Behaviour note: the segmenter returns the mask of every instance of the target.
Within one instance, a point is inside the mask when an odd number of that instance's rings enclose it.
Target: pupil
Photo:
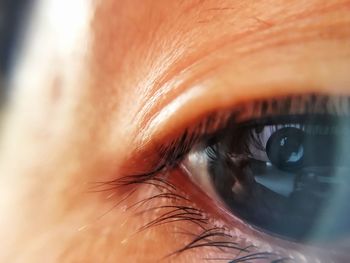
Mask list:
[[[267,143],[266,148],[266,152],[269,159],[273,165],[282,170],[289,171],[298,169],[302,166],[304,157],[304,148],[303,144],[304,132],[297,128],[291,127],[287,127],[279,130],[272,134]]]

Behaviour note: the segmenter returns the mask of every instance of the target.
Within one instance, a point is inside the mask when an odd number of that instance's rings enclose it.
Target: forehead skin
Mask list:
[[[300,93],[313,91],[341,93],[349,92],[350,83],[348,73],[350,62],[350,1],[332,0],[299,0],[237,1],[231,0],[209,1],[126,1],[102,0],[97,3],[86,3],[90,19],[81,28],[85,42],[72,43],[73,53],[59,51],[56,47],[58,40],[43,24],[37,24],[36,39],[53,38],[37,52],[35,45],[28,45],[25,62],[21,66],[15,92],[4,121],[0,162],[0,205],[2,217],[0,221],[1,245],[0,262],[121,262],[132,261],[153,262],[155,256],[161,257],[174,249],[179,241],[169,240],[163,229],[151,231],[146,235],[131,236],[139,223],[120,207],[111,210],[110,196],[87,193],[91,181],[112,180],[123,174],[126,160],[130,159],[136,150],[147,146],[154,138],[160,140],[169,136],[169,129],[175,133],[188,123],[213,109],[228,107],[237,102],[257,97],[294,92]],[[185,256],[177,261],[190,262]]]

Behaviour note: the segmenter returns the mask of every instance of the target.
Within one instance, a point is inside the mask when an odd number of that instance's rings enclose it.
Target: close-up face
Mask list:
[[[7,22],[7,34],[16,31],[16,37],[7,46],[7,68],[0,75],[2,103],[0,112],[0,262],[232,262],[289,262],[350,262],[350,54],[350,0],[40,0],[30,2],[17,16],[16,30]]]

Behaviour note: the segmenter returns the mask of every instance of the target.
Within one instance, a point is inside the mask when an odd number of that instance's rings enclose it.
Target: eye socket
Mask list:
[[[293,241],[317,243],[333,240],[340,240],[348,237],[350,228],[349,206],[346,201],[350,196],[350,175],[349,143],[348,136],[350,128],[350,119],[330,114],[316,115],[304,113],[298,117],[285,115],[281,118],[269,118],[265,125],[263,119],[230,125],[212,139],[200,143],[188,154],[183,163],[184,168],[195,183],[214,199],[219,199],[233,214],[261,231]]]

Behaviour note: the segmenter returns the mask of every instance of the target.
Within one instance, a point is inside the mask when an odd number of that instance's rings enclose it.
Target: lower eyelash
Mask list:
[[[182,222],[192,224],[200,229],[199,233],[193,233],[185,229],[181,232],[175,233],[194,238],[182,247],[167,255],[163,259],[177,256],[188,251],[204,248],[214,249],[220,253],[220,258],[207,257],[202,260],[236,263],[243,262],[250,262],[253,260],[266,260],[263,262],[292,262],[291,259],[272,252],[260,252],[258,247],[250,244],[242,245],[242,239],[231,234],[229,230],[222,227],[212,227],[212,222],[203,211],[193,206],[187,197],[178,193],[179,191],[175,185],[169,181],[169,176],[170,172],[166,167],[161,170],[146,174],[127,176],[108,182],[99,182],[95,184],[94,190],[98,192],[105,192],[115,191],[132,186],[125,194],[123,199],[119,200],[118,205],[124,202],[138,191],[143,186],[152,187],[156,192],[152,191],[150,195],[146,197],[141,194],[140,200],[128,205],[127,210],[135,209],[135,216],[139,216],[146,213],[152,213],[157,210],[157,216],[139,227],[137,231],[138,234],[148,229],[167,224],[179,224]],[[156,205],[152,204],[154,201],[165,200],[168,204]]]

